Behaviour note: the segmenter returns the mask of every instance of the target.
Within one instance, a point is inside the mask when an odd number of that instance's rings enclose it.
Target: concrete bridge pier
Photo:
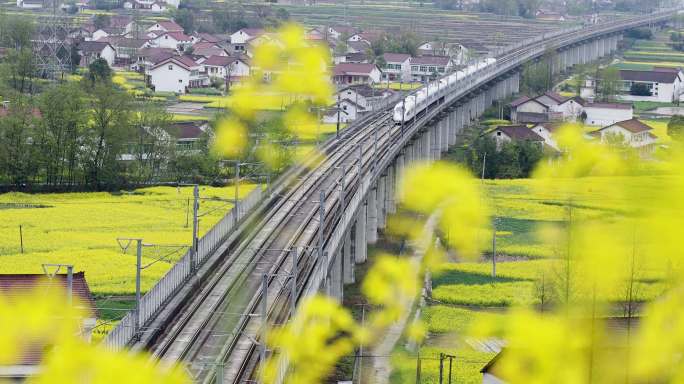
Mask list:
[[[439,160],[439,149],[438,151],[439,143],[438,141],[441,137],[441,135],[437,134],[438,129],[441,122],[439,122],[435,125],[429,127],[431,134],[429,135],[430,139],[430,160]]]
[[[441,130],[440,149],[440,159],[441,157],[441,152],[445,152],[448,150],[449,146],[449,121],[448,116],[450,115],[447,115],[441,122],[441,127],[440,132]]]
[[[356,264],[363,263],[367,260],[367,251],[366,232],[367,218],[366,214],[367,208],[366,203],[360,205],[360,207],[356,217],[354,243],[354,260]]]
[[[422,148],[422,152],[420,155],[421,159],[429,161],[431,158],[431,150],[430,146],[431,138],[431,131],[428,129],[423,132],[421,143]]]
[[[377,207],[377,229],[384,229],[386,221],[386,188],[387,178],[386,174],[382,174],[378,180],[377,189],[376,203]]]
[[[377,207],[377,201],[376,197],[377,193],[377,189],[375,185],[368,193],[367,202],[367,234],[366,238],[368,244],[375,244],[377,241],[377,224],[378,226],[377,215],[378,212]]]
[[[354,283],[355,279],[354,272],[354,268],[355,262],[354,257],[352,253],[352,231],[350,230],[345,234],[342,249],[342,272],[343,284],[349,284]]]
[[[396,213],[396,187],[397,183],[396,166],[396,159],[395,163],[389,166],[388,170],[387,187],[387,197],[386,210],[387,214],[392,214]]]

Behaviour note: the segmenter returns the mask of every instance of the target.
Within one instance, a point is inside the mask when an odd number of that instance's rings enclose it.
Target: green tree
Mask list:
[[[616,67],[610,66],[600,71],[600,80],[598,88],[598,94],[601,100],[606,101],[610,101],[614,100],[619,90],[620,84],[620,76],[619,71]]]
[[[172,116],[161,106],[153,104],[144,104],[133,116],[132,123],[135,140],[128,146],[135,158],[131,171],[132,178],[136,183],[148,182],[159,178],[167,161],[172,155],[178,133],[171,130]]]
[[[106,14],[96,14],[93,18],[93,24],[95,28],[100,29],[105,28],[109,26],[111,21],[110,16]]]
[[[41,123],[37,126],[39,130],[35,138],[40,149],[42,166],[45,177],[45,182],[49,185],[58,185],[74,183],[76,179],[77,163],[80,156],[80,140],[84,132],[87,114],[83,92],[76,84],[64,83],[48,89],[39,98],[39,105],[42,116]]]
[[[87,79],[91,87],[95,86],[96,83],[109,83],[111,80],[112,72],[106,60],[102,58],[98,58],[91,63],[88,67],[88,71],[87,76],[83,79]]]
[[[651,91],[646,84],[642,83],[633,83],[630,88],[630,95],[639,96],[650,96],[652,95]]]
[[[284,8],[278,8],[276,12],[276,18],[281,21],[286,21],[290,19],[290,15],[288,11]]]
[[[20,95],[10,99],[8,115],[0,119],[0,174],[6,175],[7,181],[17,186],[31,183],[36,175],[37,171],[36,161],[37,157],[37,152],[32,138],[37,120],[32,107],[24,96]]]
[[[111,83],[95,83],[89,94],[89,114],[84,136],[82,140],[82,165],[86,183],[97,189],[118,184],[122,181],[119,177],[120,156],[126,148],[126,143],[130,141],[133,136],[131,126],[131,98],[126,92],[118,90],[112,87]]]
[[[37,67],[33,52],[28,48],[22,48],[18,49],[9,49],[2,66],[2,75],[8,85],[21,94],[29,93],[33,93],[34,89],[34,80],[37,74]]]
[[[182,8],[173,11],[172,14],[174,21],[179,24],[183,28],[185,33],[188,34],[195,32],[195,19],[196,17],[191,9],[186,8]]]
[[[684,116],[680,115],[673,115],[668,124],[667,129],[667,133],[672,139],[676,141],[683,142],[684,140]]]

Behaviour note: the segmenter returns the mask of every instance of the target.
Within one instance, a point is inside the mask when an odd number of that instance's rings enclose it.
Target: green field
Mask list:
[[[420,350],[421,364],[421,383],[438,383],[439,353],[455,354],[453,381],[459,383],[481,383],[482,376],[479,370],[496,354],[484,346],[491,340],[475,340],[467,336],[471,327],[484,319],[492,320],[503,319],[508,308],[519,306],[540,306],[541,298],[539,291],[542,279],[557,276],[562,267],[552,247],[539,240],[538,230],[548,224],[564,225],[567,215],[565,201],[570,182],[559,180],[552,186],[533,179],[485,181],[486,194],[494,207],[493,211],[497,219],[497,256],[496,277],[492,278],[491,248],[485,248],[483,260],[476,262],[445,263],[432,271],[432,302],[422,310],[422,318],[430,333]],[[578,220],[596,218],[611,218],[620,216],[628,199],[611,194],[618,185],[627,197],[631,193],[645,193],[646,185],[658,185],[658,176],[640,176],[636,177],[586,178],[574,190],[573,216]],[[636,300],[641,302],[656,299],[666,287],[664,269],[642,267],[642,277],[636,283]],[[392,383],[414,382],[416,375],[416,351],[410,351],[400,344],[393,354]],[[624,297],[624,290],[603,293],[600,299],[614,303],[614,315],[622,314],[619,303]],[[663,129],[663,123],[648,121],[652,126],[659,124],[658,131]],[[491,244],[491,238],[483,239],[483,244]]]
[[[3,219],[0,224],[0,273],[42,273],[42,263],[58,263],[73,264],[76,271],[85,271],[90,288],[97,297],[113,295],[129,296],[135,292],[135,252],[132,246],[124,255],[116,242],[117,237],[140,237],[145,243],[180,246],[173,248],[149,247],[144,250],[144,264],[148,264],[159,258],[163,259],[143,271],[142,288],[147,291],[171,267],[173,262],[182,256],[190,243],[192,234],[191,187],[150,187],[129,192],[111,193],[106,192],[82,193],[36,194],[8,193],[0,195],[0,209]],[[234,197],[234,189],[203,186],[200,190],[201,202],[199,231],[202,235],[231,208],[231,204],[211,199]],[[250,192],[256,185],[243,185],[240,189],[241,198]],[[20,225],[22,230],[24,253],[21,253]]]

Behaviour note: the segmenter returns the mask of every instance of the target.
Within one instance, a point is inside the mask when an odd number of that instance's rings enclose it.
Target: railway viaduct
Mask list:
[[[387,216],[396,211],[395,191],[402,170],[414,161],[436,160],[455,143],[462,130],[476,119],[495,101],[519,92],[521,66],[553,50],[556,54],[551,68],[556,72],[609,55],[615,51],[624,31],[633,27],[656,26],[670,20],[679,10],[669,10],[585,28],[567,29],[516,44],[496,54],[496,64],[462,80],[448,92],[441,89],[440,100],[409,121],[395,125],[388,107],[347,128],[338,138],[332,138],[322,145],[324,160],[292,168],[267,190],[257,190],[206,235],[194,243],[193,247],[163,279],[143,297],[138,308],[127,315],[104,341],[112,348],[147,349],[156,357],[169,361],[184,361],[197,382],[237,383],[255,379],[256,367],[270,353],[261,342],[264,327],[286,322],[303,298],[321,291],[341,300],[344,284],[355,282],[354,266],[367,260],[367,244],[373,244],[387,224]]]

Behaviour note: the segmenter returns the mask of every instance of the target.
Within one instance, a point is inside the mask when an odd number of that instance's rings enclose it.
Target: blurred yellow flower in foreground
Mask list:
[[[132,383],[139,384],[166,383],[173,384],[190,383],[190,379],[183,370],[178,367],[164,368],[151,361],[148,356],[129,352],[113,352],[100,345],[91,345],[82,338],[80,329],[82,320],[85,316],[78,302],[68,306],[65,292],[56,286],[48,290],[38,289],[25,296],[0,297],[0,365],[20,364],[25,353],[41,353],[41,366],[38,374],[28,379],[29,383]]]

